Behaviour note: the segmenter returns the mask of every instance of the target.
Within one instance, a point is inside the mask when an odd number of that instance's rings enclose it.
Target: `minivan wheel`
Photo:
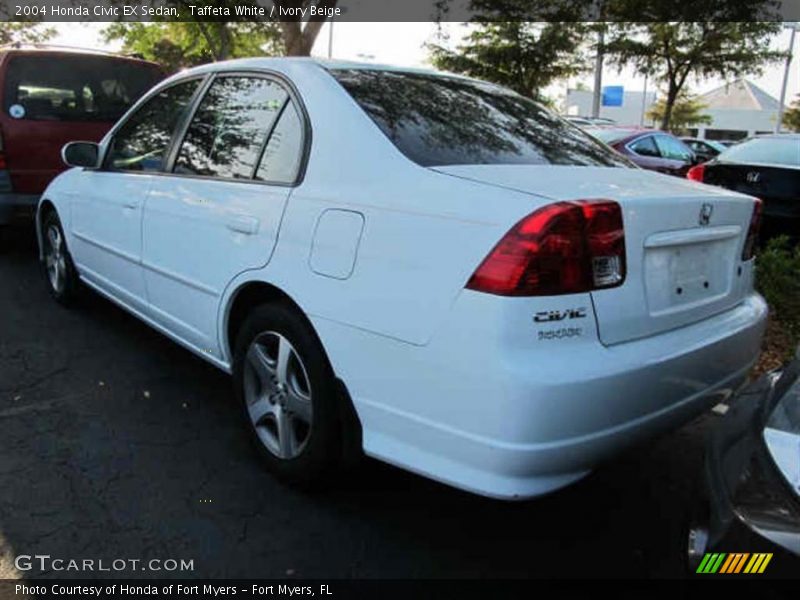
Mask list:
[[[341,429],[334,375],[320,343],[308,322],[294,309],[283,304],[266,304],[255,309],[244,322],[237,337],[234,358],[234,383],[246,426],[259,454],[268,468],[280,478],[291,483],[305,487],[326,483],[339,465],[341,454]]]
[[[48,289],[55,300],[64,305],[69,305],[73,303],[78,293],[79,283],[78,275],[68,251],[64,234],[60,221],[55,212],[51,212],[44,218],[42,226],[43,254],[44,259],[43,264]]]

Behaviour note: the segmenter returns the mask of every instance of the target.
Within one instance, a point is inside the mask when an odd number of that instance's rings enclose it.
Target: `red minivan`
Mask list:
[[[39,198],[51,180],[65,168],[61,158],[61,149],[67,142],[77,140],[98,141],[135,101],[165,75],[159,65],[138,59],[106,53],[37,45],[33,46],[12,45],[0,47],[0,226],[8,224],[17,213],[33,214]]]

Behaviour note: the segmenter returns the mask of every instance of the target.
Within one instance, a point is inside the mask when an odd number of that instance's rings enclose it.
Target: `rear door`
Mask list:
[[[229,282],[240,272],[265,265],[270,259],[287,199],[298,178],[305,137],[305,127],[298,104],[284,84],[275,79],[258,75],[218,75],[205,93],[171,161],[172,175],[154,180],[146,205],[143,232],[143,264],[151,315],[163,325],[201,350],[220,356],[216,328],[220,298]]]
[[[9,52],[3,64],[2,107],[0,114],[5,153],[13,191],[28,194],[41,194],[54,177],[65,168],[59,152],[65,143],[76,140],[99,141],[108,130],[137,99],[163,76],[156,65],[122,58],[73,53],[27,52]]]

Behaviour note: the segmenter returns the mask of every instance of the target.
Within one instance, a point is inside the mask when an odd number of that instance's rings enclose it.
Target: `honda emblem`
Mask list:
[[[709,225],[713,211],[713,205],[707,203],[703,203],[701,207],[698,221],[700,226],[705,226]]]

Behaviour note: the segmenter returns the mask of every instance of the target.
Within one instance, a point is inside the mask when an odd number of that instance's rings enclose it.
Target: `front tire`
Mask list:
[[[59,218],[55,212],[50,212],[43,218],[42,227],[43,253],[44,259],[43,264],[45,277],[48,289],[50,293],[56,301],[65,306],[71,306],[77,298],[80,284],[77,272],[67,249],[66,240]]]
[[[240,402],[246,427],[258,453],[269,470],[284,481],[303,487],[317,486],[328,481],[339,465],[341,458],[341,423],[335,378],[322,346],[309,323],[293,308],[280,303],[262,305],[252,312],[240,329],[235,346],[233,375],[237,398]]]

